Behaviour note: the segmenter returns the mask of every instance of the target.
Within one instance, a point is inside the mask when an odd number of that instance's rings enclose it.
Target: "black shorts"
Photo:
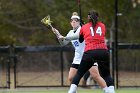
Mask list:
[[[92,61],[92,64],[96,62],[98,63],[98,65],[99,71],[102,77],[104,77],[108,75],[110,75],[109,59],[109,51],[105,49],[96,49],[98,50],[89,51],[85,52],[85,56],[83,56],[83,60],[87,60],[87,56],[93,57],[91,63]]]
[[[79,65],[80,64],[72,64],[71,67],[77,69],[78,69]]]
[[[99,65],[105,62],[106,63],[107,62],[108,64],[109,60],[109,54],[108,50],[104,49],[95,49],[97,50],[92,50],[85,52],[84,53],[81,63],[79,67],[78,75],[79,74],[80,75],[84,75],[86,72],[87,71],[93,66],[95,62],[98,62]],[[110,67],[107,67],[107,69],[103,68],[101,72],[105,70],[105,72],[109,73],[108,72],[108,68]]]
[[[95,50],[91,50],[84,53],[86,55],[82,57],[84,58],[82,59],[86,58],[87,55],[91,57],[92,57],[93,61],[96,62],[109,62],[109,51],[105,49],[97,49]]]
[[[80,64],[71,64],[71,67],[77,69],[78,69],[78,68]],[[98,63],[96,62],[92,65],[94,66],[98,66]]]

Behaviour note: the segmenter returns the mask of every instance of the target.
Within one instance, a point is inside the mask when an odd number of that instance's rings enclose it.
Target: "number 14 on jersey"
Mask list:
[[[98,27],[96,31],[93,30],[93,27],[90,27],[91,35],[94,36],[95,34],[95,33],[100,35],[101,37],[102,33],[101,27]]]

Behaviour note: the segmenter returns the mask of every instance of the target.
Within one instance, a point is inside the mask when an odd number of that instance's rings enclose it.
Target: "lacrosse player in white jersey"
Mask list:
[[[62,36],[57,29],[53,28],[52,29],[53,31],[56,35],[59,41],[59,42],[62,46],[67,45],[70,41],[75,49],[75,53],[72,64],[69,71],[68,79],[71,84],[71,82],[72,80],[75,75],[76,75],[77,71],[78,68],[82,58],[85,47],[85,43],[84,40],[81,44],[79,41],[80,40],[76,38],[79,37],[79,33],[81,28],[80,23],[80,17],[79,17],[77,12],[73,12],[73,14],[71,18],[71,22],[70,23],[73,28],[74,29],[70,30],[66,36]],[[109,93],[107,92],[108,90],[108,88],[105,81],[104,80],[100,75],[98,69],[98,64],[96,63],[94,64],[93,65],[89,71],[95,81],[98,83],[105,93]]]

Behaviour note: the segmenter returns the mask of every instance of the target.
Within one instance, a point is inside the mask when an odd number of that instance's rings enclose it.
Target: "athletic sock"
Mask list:
[[[76,93],[77,87],[77,85],[73,84],[72,83],[68,92],[69,93]]]

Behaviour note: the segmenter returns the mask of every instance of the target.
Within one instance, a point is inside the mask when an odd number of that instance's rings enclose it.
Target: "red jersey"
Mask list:
[[[85,41],[85,50],[83,51],[86,51],[96,49],[107,49],[107,45],[105,43],[105,34],[106,30],[105,25],[101,22],[97,22],[96,26],[93,28],[92,26],[92,22],[90,22],[82,26],[81,30],[80,31],[80,35],[82,35]]]

